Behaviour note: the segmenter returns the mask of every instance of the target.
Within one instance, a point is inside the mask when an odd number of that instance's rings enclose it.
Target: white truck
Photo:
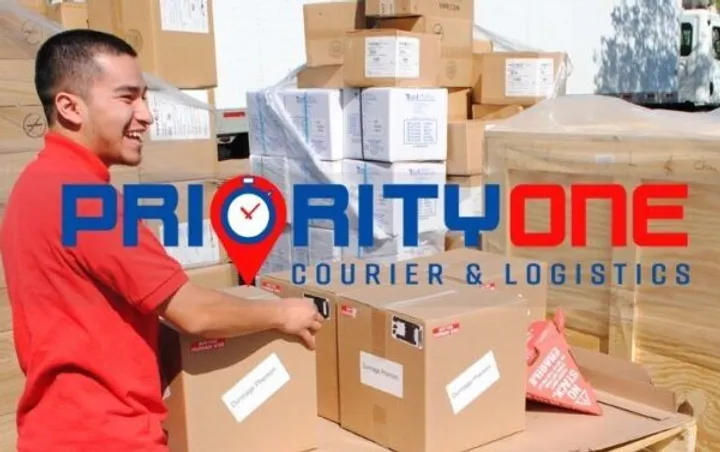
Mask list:
[[[641,105],[668,108],[708,109],[720,106],[720,17],[714,10],[703,7],[684,9],[682,0],[545,0],[476,0],[475,19],[477,37],[492,37],[498,50],[529,49],[568,52],[572,68],[567,83],[567,94],[599,94],[621,97]],[[214,0],[214,15],[217,51],[218,81],[215,97],[218,114],[218,138],[222,154],[247,155],[246,93],[274,85],[305,62],[302,4],[322,2],[327,0],[264,0],[260,2],[229,0]]]

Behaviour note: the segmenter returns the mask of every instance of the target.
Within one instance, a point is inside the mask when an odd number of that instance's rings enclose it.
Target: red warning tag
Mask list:
[[[281,288],[279,284],[266,281],[262,281],[260,285],[261,289],[277,294],[279,293]]]
[[[451,335],[459,332],[460,328],[460,322],[454,322],[450,324],[433,328],[432,333],[433,331],[433,336],[437,338]]]
[[[341,314],[355,318],[357,315],[357,309],[353,307],[346,305],[342,305],[341,308]]]
[[[596,399],[594,389],[582,376],[570,350],[564,335],[564,315],[559,308],[553,321],[536,321],[529,327],[526,351],[528,371],[527,399],[536,401],[588,414],[601,415],[603,411]]]
[[[191,352],[198,352],[217,349],[225,347],[225,339],[213,339],[211,340],[204,340],[193,342],[191,345]]]

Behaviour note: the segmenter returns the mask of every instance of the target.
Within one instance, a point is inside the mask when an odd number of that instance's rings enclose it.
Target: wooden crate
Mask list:
[[[681,123],[684,114],[677,115],[679,127],[671,128],[675,119],[655,121],[650,113],[629,106],[623,111],[619,100],[595,100],[582,111],[561,113],[562,100],[555,105],[535,107],[486,133],[487,182],[502,184],[501,206],[507,206],[509,188],[521,183],[556,183],[568,187],[572,183],[607,182],[623,183],[629,190],[641,183],[675,181],[689,184],[689,198],[685,203],[684,221],[653,221],[651,231],[688,231],[691,245],[684,249],[612,248],[610,240],[611,211],[609,201],[592,201],[588,208],[588,247],[572,248],[568,242],[556,248],[535,249],[514,247],[509,243],[507,210],[501,212],[500,228],[483,236],[483,249],[512,256],[543,260],[549,263],[583,264],[625,262],[647,266],[654,262],[665,262],[670,270],[679,262],[691,263],[691,284],[685,285],[652,286],[648,284],[649,270],[643,270],[645,284],[636,285],[629,279],[621,286],[613,276],[602,286],[584,284],[549,285],[549,315],[560,305],[565,310],[571,344],[627,358],[644,365],[651,373],[656,384],[676,391],[686,400],[698,422],[698,451],[720,450],[720,329],[716,328],[720,317],[720,292],[713,283],[720,279],[720,133],[719,122]],[[611,105],[624,115],[623,121],[575,127],[572,132],[557,120],[559,116],[580,118],[594,108],[602,110],[606,102],[619,102]],[[533,231],[546,231],[549,226],[548,203],[530,202],[527,206],[527,228]],[[681,136],[682,126],[698,132],[695,136]],[[570,237],[569,198],[566,211],[568,237]],[[576,272],[572,270],[566,273],[574,278]]]

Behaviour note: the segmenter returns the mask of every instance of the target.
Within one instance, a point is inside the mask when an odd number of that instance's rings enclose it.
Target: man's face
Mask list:
[[[140,66],[134,57],[127,55],[120,56],[101,54],[95,58],[102,72],[95,80],[89,90],[89,97],[85,100],[86,108],[83,120],[83,132],[92,148],[102,160],[109,164],[117,164],[135,166],[140,163],[142,152],[142,136],[152,123],[152,117],[145,102],[146,86]]]

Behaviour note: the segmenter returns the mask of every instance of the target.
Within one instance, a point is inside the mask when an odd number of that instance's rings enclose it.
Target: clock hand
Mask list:
[[[259,203],[250,211],[249,215],[253,216],[251,215],[260,207],[260,203]]]
[[[241,207],[240,209],[245,216],[245,219],[252,219],[252,212],[247,212],[244,207]]]

